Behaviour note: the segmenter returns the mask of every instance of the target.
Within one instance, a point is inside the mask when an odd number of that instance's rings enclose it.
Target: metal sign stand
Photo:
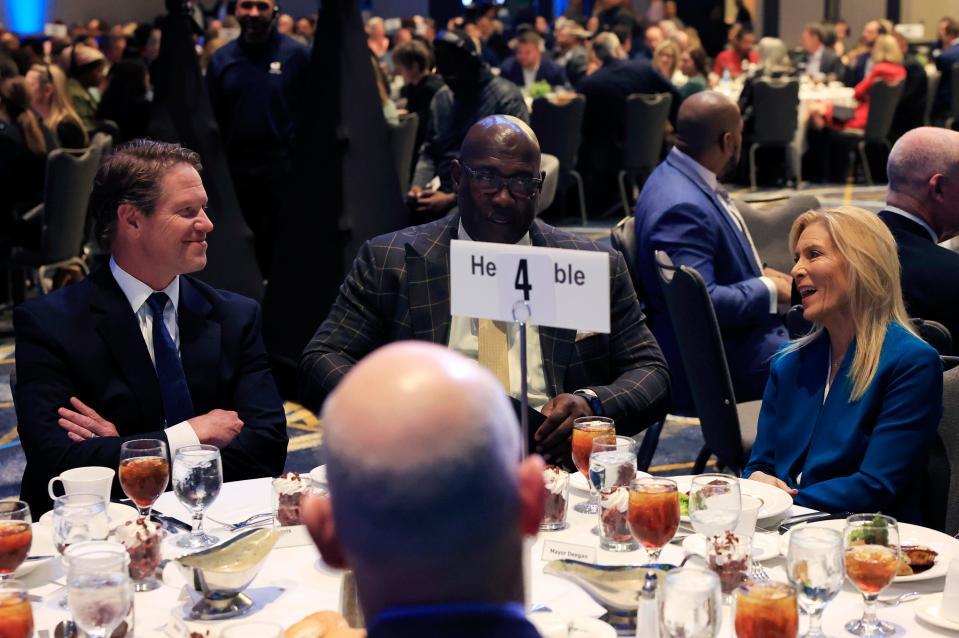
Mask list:
[[[531,309],[527,301],[518,301],[513,304],[512,313],[514,321],[518,324],[520,339],[521,387],[520,401],[521,405],[520,416],[522,436],[522,460],[526,459],[529,455],[528,395],[527,370],[527,337],[526,330],[527,322],[531,315]]]

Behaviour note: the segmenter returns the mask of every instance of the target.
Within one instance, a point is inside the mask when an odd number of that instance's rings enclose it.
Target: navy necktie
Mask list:
[[[183,367],[175,344],[165,324],[163,314],[169,299],[165,292],[155,292],[146,300],[153,314],[153,345],[156,371],[158,376],[165,419],[167,426],[175,425],[194,416],[193,406]]]

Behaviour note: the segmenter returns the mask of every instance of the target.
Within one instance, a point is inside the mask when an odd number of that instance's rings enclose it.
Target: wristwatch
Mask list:
[[[574,395],[584,398],[589,404],[594,416],[604,416],[605,414],[600,400],[596,392],[588,388],[583,389],[579,389],[573,392]]]

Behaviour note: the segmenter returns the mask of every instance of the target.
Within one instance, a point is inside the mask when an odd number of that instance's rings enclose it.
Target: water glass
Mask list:
[[[135,504],[141,517],[148,518],[155,502],[166,489],[169,479],[169,464],[166,442],[158,439],[138,439],[126,441],[121,445],[119,471],[119,481],[124,492]]]
[[[660,636],[667,638],[715,638],[720,630],[722,618],[722,604],[720,594],[720,585],[718,577],[713,572],[691,567],[685,567],[669,571],[664,577],[659,604],[660,628]]]
[[[693,478],[690,489],[688,510],[691,523],[695,531],[708,537],[719,535],[735,530],[739,521],[742,505],[739,479],[731,475],[721,474],[703,474]]]
[[[29,598],[28,590],[23,583],[13,579],[0,581],[0,636],[7,638],[30,638],[33,634],[34,624],[31,604]]]
[[[737,638],[795,638],[798,631],[798,611],[796,589],[789,584],[770,581],[752,581],[739,586],[735,591],[734,602],[734,625]]]
[[[571,453],[574,464],[587,480],[590,489],[591,497],[589,501],[578,503],[574,508],[577,512],[589,514],[597,514],[599,510],[597,493],[589,476],[589,460],[592,450],[592,441],[601,435],[615,435],[615,424],[612,419],[605,417],[588,416],[590,417],[580,417],[574,420],[571,444]]]
[[[847,577],[862,594],[864,601],[864,611],[861,619],[849,621],[844,627],[852,634],[868,637],[887,636],[896,632],[892,625],[879,621],[876,614],[876,601],[879,595],[894,579],[898,568],[900,549],[898,526],[896,519],[878,514],[857,514],[847,518],[844,531],[845,569]]]
[[[30,509],[27,503],[20,501],[2,501],[0,505],[0,581],[11,577],[28,556],[32,542],[32,521]]]
[[[741,508],[739,521],[733,532],[739,537],[746,540],[751,543],[756,530],[756,526],[759,513],[763,505],[762,499],[748,494],[741,494]]]
[[[837,530],[819,527],[802,527],[791,532],[787,557],[787,572],[790,582],[797,589],[799,605],[809,618],[809,626],[805,638],[824,638],[821,626],[822,613],[826,606],[840,591],[845,580],[844,561],[843,535]]]
[[[217,497],[222,486],[222,463],[219,449],[210,445],[193,445],[178,449],[173,459],[173,485],[175,493],[180,502],[192,512],[193,522],[193,529],[189,535],[181,536],[174,544],[179,547],[196,549],[208,547],[218,543],[219,539],[204,532],[202,527],[204,511]]]
[[[593,439],[589,461],[589,479],[592,488],[597,491],[620,486],[628,486],[635,477],[637,468],[637,450],[638,446],[635,440],[629,437],[610,435],[603,435]]]
[[[633,535],[646,549],[650,563],[656,563],[663,547],[674,537],[680,523],[680,514],[677,484],[672,479],[655,477],[641,477],[633,480],[630,485],[628,520]]]
[[[92,638],[107,638],[122,623],[129,612],[133,601],[133,592],[128,571],[129,558],[126,549],[118,543],[113,543],[114,548],[102,548],[70,556],[67,574],[67,583],[69,608],[78,627]]]
[[[102,496],[90,494],[71,494],[58,497],[54,500],[52,523],[54,545],[59,553],[63,554],[70,545],[80,542],[105,539],[109,533],[109,522],[106,504]]]
[[[615,486],[601,489],[599,493],[600,510],[599,525],[600,545],[602,549],[617,552],[635,551],[639,546],[630,529],[628,521],[628,514],[630,498],[629,488],[624,486]]]
[[[544,516],[539,529],[545,531],[553,531],[563,529],[567,527],[566,521],[569,497],[569,473],[557,466],[550,465],[546,467],[543,473],[545,496]]]

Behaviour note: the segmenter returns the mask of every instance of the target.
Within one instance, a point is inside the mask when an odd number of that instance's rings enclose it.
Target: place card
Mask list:
[[[542,555],[542,561],[563,560],[573,560],[595,564],[596,562],[596,548],[594,547],[556,541],[546,540],[544,544]]]

